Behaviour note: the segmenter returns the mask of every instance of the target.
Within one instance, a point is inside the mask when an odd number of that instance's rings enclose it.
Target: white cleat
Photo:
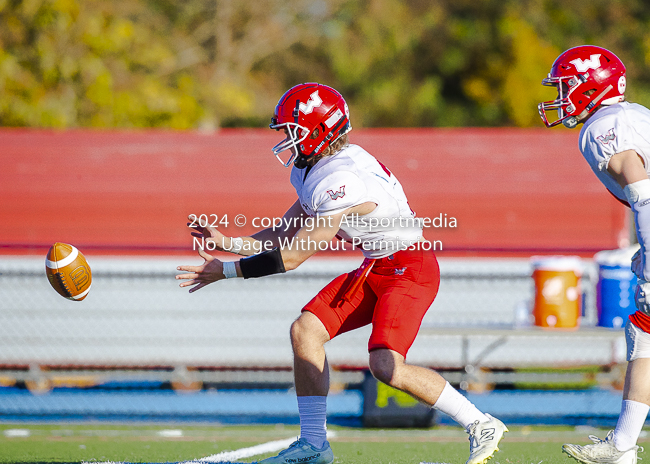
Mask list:
[[[469,434],[470,448],[470,456],[465,464],[484,464],[493,456],[496,451],[499,451],[498,445],[502,438],[505,432],[508,432],[508,428],[499,420],[488,414],[484,414],[490,419],[482,423],[477,421],[469,426],[467,432]]]
[[[259,461],[259,464],[331,464],[334,458],[329,442],[326,441],[321,449],[316,448],[305,440],[301,438],[294,442],[286,449],[282,451],[276,456]]]
[[[586,464],[637,464],[637,452],[644,449],[636,445],[627,451],[620,451],[613,445],[613,431],[610,431],[605,439],[604,441],[593,435],[588,436],[594,443],[585,446],[570,444],[564,444],[562,448],[563,452],[580,462]]]

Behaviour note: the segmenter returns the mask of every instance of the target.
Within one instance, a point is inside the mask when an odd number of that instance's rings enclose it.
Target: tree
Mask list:
[[[566,48],[584,43],[599,44],[617,53],[628,67],[629,98],[650,104],[650,6],[638,0],[571,2],[556,0],[453,0],[191,0],[0,0],[0,125],[43,127],[152,127],[212,129],[224,126],[265,126],[279,97],[287,88],[302,82],[317,81],[339,88],[352,108],[354,126],[539,126],[536,104],[555,96],[540,84],[556,56]]]

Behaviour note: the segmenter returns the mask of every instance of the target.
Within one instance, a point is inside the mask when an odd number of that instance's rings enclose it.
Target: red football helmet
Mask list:
[[[287,138],[273,147],[273,152],[281,163],[287,168],[293,163],[300,168],[306,167],[310,158],[323,152],[326,147],[351,130],[348,107],[341,94],[331,87],[316,83],[307,83],[294,86],[283,95],[277,104],[270,128],[277,130],[285,130]],[[278,155],[285,150],[291,150],[291,155],[286,163]]]
[[[625,67],[621,60],[611,52],[601,47],[586,45],[572,48],[561,54],[555,61],[548,76],[542,81],[543,85],[556,87],[558,92],[557,100],[544,102],[538,105],[538,110],[543,121],[547,127],[552,127],[562,122],[566,127],[572,128],[602,104],[613,104],[624,100],[624,94],[626,86]],[[558,119],[551,123],[547,120],[546,110],[558,110]]]

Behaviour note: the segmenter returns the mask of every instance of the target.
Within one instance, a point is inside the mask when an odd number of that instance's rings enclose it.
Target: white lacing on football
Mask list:
[[[57,271],[54,275],[54,276],[61,287],[66,294],[66,298],[70,299],[72,298],[72,294],[70,290],[67,285],[62,273],[58,272]]]

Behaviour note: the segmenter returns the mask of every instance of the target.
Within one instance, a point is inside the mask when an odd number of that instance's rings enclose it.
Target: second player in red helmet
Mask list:
[[[555,100],[543,102],[537,106],[543,121],[548,127],[552,127],[561,123],[569,128],[573,128],[601,105],[609,105],[623,101],[626,87],[626,68],[620,59],[610,51],[601,47],[586,45],[572,48],[564,52],[555,60],[547,77],[541,81],[543,85],[556,87],[558,95]],[[547,111],[557,109],[558,117],[553,122],[549,122]]]
[[[557,99],[537,105],[543,122],[549,127],[561,124],[571,129],[582,123],[578,141],[580,151],[594,173],[611,194],[630,207],[633,213],[640,249],[631,262],[632,269],[638,278],[635,296],[637,311],[631,315],[626,325],[627,358],[628,362],[621,410],[616,427],[604,440],[590,436],[593,443],[585,445],[565,444],[562,450],[583,464],[637,464],[639,447],[637,442],[650,409],[650,137],[650,111],[644,106],[626,101],[624,94],[627,86],[625,66],[615,54],[604,48],[591,45],[584,45],[568,49],[555,60],[547,77],[541,81],[543,85],[557,87]],[[548,110],[557,110],[558,118],[550,123],[547,116]]]

